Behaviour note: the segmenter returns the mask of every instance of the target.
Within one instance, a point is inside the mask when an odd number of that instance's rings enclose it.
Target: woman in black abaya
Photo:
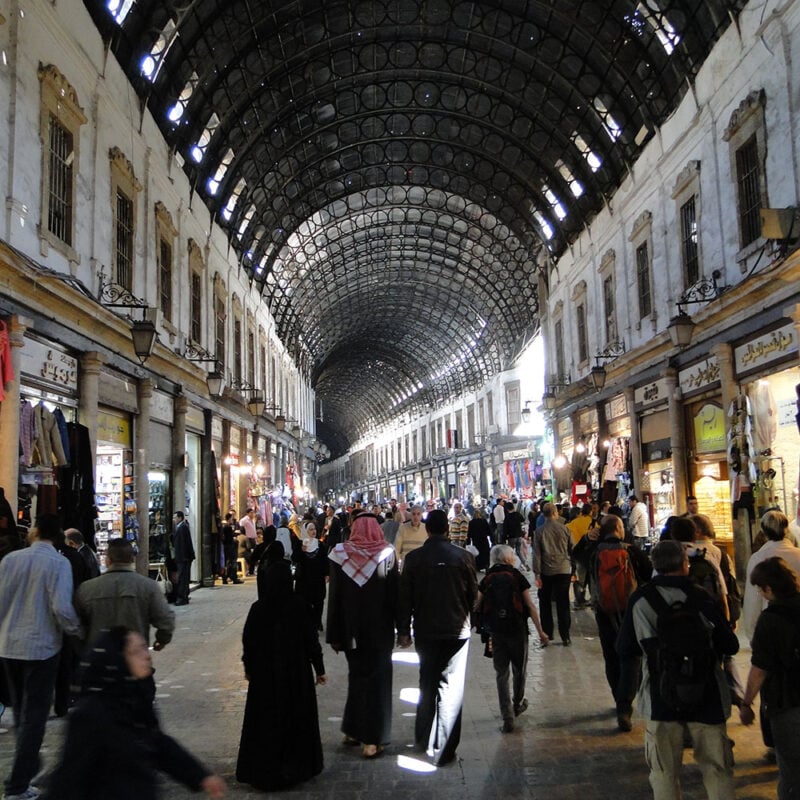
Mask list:
[[[319,774],[324,766],[319,728],[315,683],[324,684],[326,679],[321,650],[308,602],[292,592],[292,577],[289,562],[281,559],[266,570],[258,601],[251,606],[243,631],[243,663],[249,684],[236,771],[237,780],[261,790],[273,791],[287,788]]]
[[[327,625],[327,641],[336,652],[344,651],[348,662],[348,691],[342,725],[346,744],[361,744],[363,757],[370,758],[380,755],[391,736],[392,690],[392,653],[395,635],[399,573],[394,547],[386,542],[377,518],[370,514],[361,514],[353,520],[350,538],[333,549],[328,556],[331,561]]]

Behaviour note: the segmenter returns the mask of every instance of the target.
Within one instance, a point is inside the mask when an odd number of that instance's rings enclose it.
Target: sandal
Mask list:
[[[362,746],[362,756],[367,759],[376,758],[384,752],[384,748],[380,745],[366,744]]]

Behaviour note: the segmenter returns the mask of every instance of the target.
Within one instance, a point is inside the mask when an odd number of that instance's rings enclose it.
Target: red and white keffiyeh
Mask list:
[[[343,572],[359,586],[363,586],[374,573],[380,563],[394,553],[394,548],[386,542],[377,517],[370,514],[362,514],[354,519],[349,540],[336,545],[329,555],[330,559],[341,566]]]

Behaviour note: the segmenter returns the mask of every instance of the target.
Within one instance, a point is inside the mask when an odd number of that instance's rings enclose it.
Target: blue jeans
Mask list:
[[[768,717],[773,736],[779,774],[778,781],[778,800],[793,800],[800,797],[800,743],[797,736],[798,725],[800,725],[800,708],[796,707],[778,711],[768,711]]]
[[[11,795],[24,793],[40,768],[39,754],[52,701],[59,662],[59,653],[45,660],[28,660],[3,659],[11,696],[16,732],[16,747],[14,761],[11,772],[4,782],[5,793]]]

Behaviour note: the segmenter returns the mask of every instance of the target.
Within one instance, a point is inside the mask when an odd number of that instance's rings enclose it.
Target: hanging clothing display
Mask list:
[[[7,323],[0,319],[0,403],[5,399],[5,385],[13,380],[15,376],[12,360],[10,341],[10,334]]]
[[[751,405],[748,396],[740,394],[731,402],[728,410],[727,455],[731,481],[731,501],[738,504],[741,494],[752,491],[752,486],[757,480],[756,467],[752,460],[755,449],[752,433]]]

